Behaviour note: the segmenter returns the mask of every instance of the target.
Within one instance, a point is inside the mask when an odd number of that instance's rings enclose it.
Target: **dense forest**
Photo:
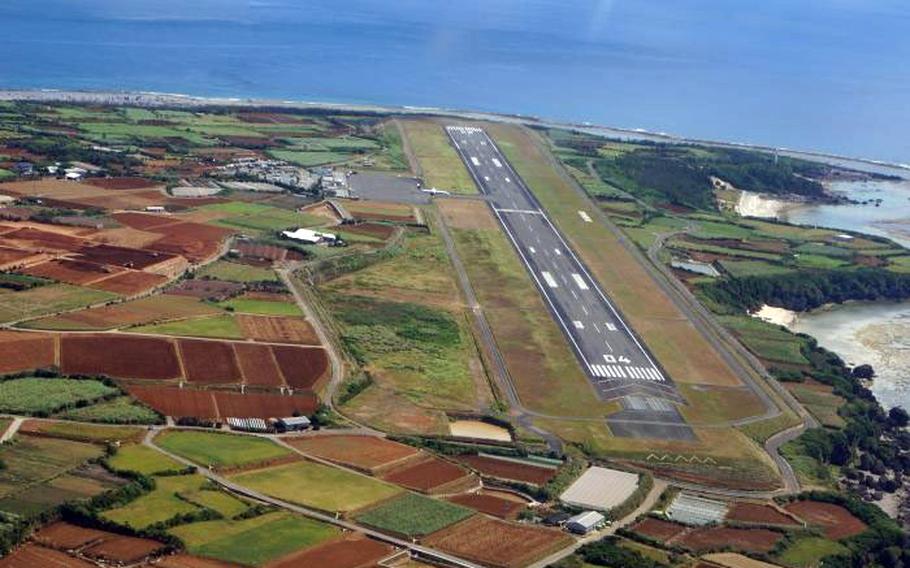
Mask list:
[[[910,298],[910,274],[893,272],[879,269],[863,269],[854,271],[836,270],[801,271],[794,273],[726,279],[702,286],[699,293],[714,303],[728,306],[736,311],[757,309],[764,304],[800,311],[810,310],[828,303],[840,303],[850,300],[901,300]]]

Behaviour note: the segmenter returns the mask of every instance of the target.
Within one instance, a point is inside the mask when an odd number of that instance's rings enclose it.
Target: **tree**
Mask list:
[[[888,417],[889,423],[896,428],[905,428],[910,422],[910,415],[908,415],[907,411],[900,407],[894,407],[889,410]]]
[[[872,366],[868,364],[862,364],[853,368],[852,373],[855,378],[859,379],[863,379],[867,380],[872,378],[876,375]]]

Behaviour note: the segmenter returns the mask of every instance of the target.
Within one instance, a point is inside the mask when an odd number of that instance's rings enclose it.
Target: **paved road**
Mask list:
[[[482,129],[473,127],[449,126],[447,132],[482,193],[487,196],[494,213],[508,236],[567,338],[587,375],[603,399],[612,399],[631,394],[642,394],[682,401],[671,381],[625,322],[581,261],[549,219],[546,213],[491,139]]]

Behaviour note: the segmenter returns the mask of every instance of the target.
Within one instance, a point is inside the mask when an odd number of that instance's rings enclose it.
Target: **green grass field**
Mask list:
[[[18,436],[13,443],[0,446],[0,458],[6,466],[0,472],[0,498],[19,492],[28,486],[38,484],[58,476],[90,460],[100,458],[104,453],[103,447],[97,445],[51,438],[41,438],[29,436]]]
[[[420,165],[425,185],[457,193],[470,194],[477,194],[477,188],[465,166],[450,142],[446,133],[440,124],[431,121],[417,120],[401,120],[405,134],[409,141],[411,149]]]
[[[267,153],[273,158],[286,161],[304,167],[310,167],[328,164],[334,164],[343,163],[354,157],[350,154],[339,152],[322,151],[290,150],[269,150]]]
[[[248,504],[226,492],[215,488],[204,488],[180,493],[182,498],[198,506],[215,511],[225,518],[230,519],[244,512],[249,508]]]
[[[281,230],[300,227],[309,227],[324,224],[326,219],[317,216],[300,213],[294,211],[261,204],[240,202],[231,202],[204,206],[202,209],[226,213],[230,216],[218,220],[215,224],[234,228],[274,232]]]
[[[260,315],[287,316],[300,316],[304,314],[294,302],[287,302],[244,298],[240,297],[218,304],[225,309],[229,308],[236,312]]]
[[[776,556],[774,560],[795,568],[815,568],[819,566],[823,557],[847,552],[847,548],[841,544],[824,538],[816,537],[804,537],[796,540],[781,553]]]
[[[143,445],[134,444],[120,447],[114,455],[107,460],[115,470],[132,471],[147,475],[178,472],[184,469],[183,465],[173,460],[162,453]]]
[[[232,315],[221,315],[220,316],[189,319],[153,325],[141,326],[130,329],[135,332],[140,333],[211,338],[234,339],[243,339],[243,333]]]
[[[401,489],[387,483],[343,470],[310,462],[298,462],[265,469],[241,473],[231,476],[231,481],[282,500],[330,512],[347,512],[365,507],[400,493]]]
[[[107,292],[63,284],[52,284],[18,292],[6,291],[0,292],[0,323],[5,323],[21,319],[71,310],[90,305],[106,302],[114,299],[119,296]]]
[[[253,566],[258,566],[301,549],[311,547],[338,536],[340,532],[332,526],[302,517],[282,512],[275,512],[244,520],[221,520],[196,523],[173,528],[168,531],[185,542],[190,553]]]
[[[808,365],[809,362],[801,352],[804,340],[795,335],[772,324],[767,323],[759,319],[745,316],[720,316],[719,318],[725,327],[731,329],[747,348],[758,356],[768,360],[797,365]]]
[[[409,538],[423,536],[435,532],[473,515],[475,511],[451,503],[415,494],[408,493],[355,516],[358,522],[383,531],[405,536]]]
[[[90,406],[71,409],[58,416],[70,420],[111,424],[159,424],[163,422],[161,416],[149,408],[137,403],[127,396],[123,396],[97,403]]]
[[[279,280],[274,271],[270,268],[258,267],[220,260],[205,266],[197,272],[198,276],[207,276],[216,279],[237,282],[253,282],[257,281],[278,282]]]
[[[155,439],[155,443],[164,449],[202,466],[227,467],[263,462],[288,456],[290,452],[269,440],[258,437],[197,431],[172,431],[161,432]]]
[[[0,382],[0,412],[46,416],[62,409],[88,403],[117,394],[118,390],[99,381],[52,378],[22,378]]]
[[[202,488],[207,481],[203,476],[191,475],[165,476],[155,478],[156,487],[153,491],[136,499],[121,507],[103,512],[102,517],[110,521],[125,525],[137,529],[144,529],[154,524],[166,521],[178,515],[196,513],[202,509],[177,496],[181,493],[196,491]]]

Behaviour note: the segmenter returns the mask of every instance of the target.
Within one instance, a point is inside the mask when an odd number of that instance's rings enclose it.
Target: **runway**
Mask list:
[[[585,372],[601,399],[606,400],[635,395],[682,401],[672,382],[624,320],[621,315],[552,222],[531,192],[484,130],[476,127],[448,126],[446,131],[482,193],[486,195],[496,217],[515,248],[557,322],[566,336]],[[592,222],[588,212],[578,211],[581,220]]]

